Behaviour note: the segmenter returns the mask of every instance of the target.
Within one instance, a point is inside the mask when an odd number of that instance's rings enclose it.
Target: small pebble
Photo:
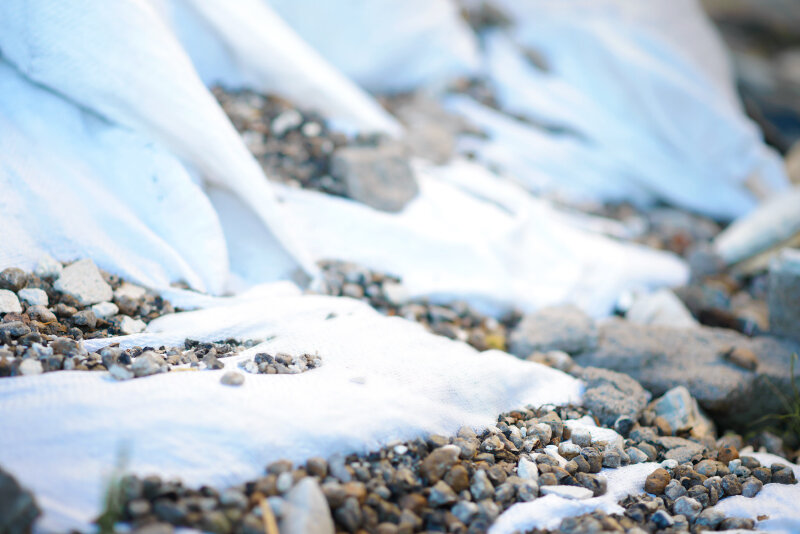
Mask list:
[[[224,373],[220,379],[220,383],[231,386],[240,386],[244,383],[245,379],[244,374],[234,371],[229,371]]]

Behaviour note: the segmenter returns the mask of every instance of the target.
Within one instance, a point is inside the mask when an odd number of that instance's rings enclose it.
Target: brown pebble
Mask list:
[[[724,358],[731,363],[737,366],[750,371],[755,370],[758,365],[758,359],[755,353],[751,350],[744,347],[735,347],[725,354],[724,353]]]
[[[731,461],[739,458],[739,453],[737,448],[732,445],[726,445],[720,448],[719,453],[718,459],[726,465]]]
[[[658,468],[647,477],[645,483],[645,491],[652,494],[659,495],[663,493],[667,485],[671,479],[669,472],[662,468]]]
[[[309,474],[318,478],[323,479],[327,476],[328,470],[328,466],[327,462],[324,458],[318,457],[309,458],[306,464],[306,469]]]
[[[654,420],[654,425],[657,429],[660,435],[669,436],[673,434],[673,430],[671,426],[667,420],[662,416],[657,416]]]
[[[434,450],[423,460],[420,466],[420,474],[432,484],[438,482],[445,474],[458,460],[460,453],[460,449],[452,445],[445,445]]]
[[[452,467],[445,476],[444,481],[458,493],[469,488],[469,474],[466,468],[462,465],[459,464]]]

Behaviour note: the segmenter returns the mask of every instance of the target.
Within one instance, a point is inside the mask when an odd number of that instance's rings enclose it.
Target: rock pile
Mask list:
[[[419,191],[409,161],[409,155],[404,145],[379,136],[363,135],[351,138],[329,129],[326,120],[316,113],[299,109],[285,99],[246,91],[231,92],[218,87],[213,92],[252,153],[259,162],[268,178],[293,186],[316,190],[332,195],[350,198],[377,209],[391,212],[400,211]]]
[[[41,260],[32,274],[16,268],[7,268],[0,273],[0,376],[31,374],[66,369],[106,369],[101,354],[87,354],[80,344],[80,340],[138,333],[144,330],[148,322],[162,315],[174,312],[172,305],[154,293],[99,270],[91,260],[81,260],[65,266],[49,257]]]
[[[343,296],[363,300],[380,312],[392,316],[398,316],[420,323],[433,333],[465,342],[481,351],[491,349],[505,350],[508,330],[519,321],[519,314],[513,313],[499,321],[479,313],[463,302],[456,302],[446,305],[434,304],[424,299],[410,299],[399,278],[388,274],[378,273],[348,262],[332,261],[319,262],[325,281],[324,293],[335,296]]]
[[[303,354],[299,356],[294,356],[284,353],[280,353],[273,355],[266,353],[259,353],[251,360],[242,361],[238,364],[240,368],[249,373],[258,374],[297,374],[317,368],[322,364],[322,359],[317,355]]]
[[[381,534],[432,531],[485,533],[496,518],[513,503],[536,500],[539,496],[552,494],[571,499],[585,499],[604,494],[608,486],[602,470],[645,461],[663,461],[645,482],[649,495],[634,496],[623,501],[625,516],[609,516],[599,513],[564,520],[561,531],[578,532],[609,530],[635,532],[668,529],[682,532],[705,524],[707,530],[729,527],[752,529],[751,520],[728,519],[707,508],[728,495],[754,496],[765,483],[795,483],[792,470],[779,464],[766,468],[749,456],[738,457],[737,448],[725,444],[704,446],[690,440],[659,435],[656,427],[635,426],[624,441],[613,432],[583,425],[579,419],[587,413],[582,407],[527,408],[502,414],[494,426],[479,434],[465,427],[452,437],[433,435],[425,439],[392,443],[370,454],[312,458],[299,467],[284,459],[268,465],[263,477],[226,490],[203,487],[197,490],[153,476],[142,478],[128,477],[123,480],[124,518],[136,528],[182,526],[223,534],[229,532],[265,532],[265,524],[280,524],[281,532],[307,532],[299,527],[316,524],[318,533],[374,531]],[[692,446],[694,454],[677,460],[674,450]],[[603,529],[581,530],[599,522]]]

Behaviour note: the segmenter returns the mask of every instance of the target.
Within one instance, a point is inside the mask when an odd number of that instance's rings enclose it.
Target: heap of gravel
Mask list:
[[[447,304],[435,304],[426,299],[411,299],[405,289],[400,278],[388,274],[376,272],[349,262],[335,261],[324,261],[320,263],[325,283],[322,292],[329,295],[350,297],[364,301],[381,313],[391,316],[399,316],[419,323],[433,333],[468,343],[478,350],[498,349],[506,350],[508,332],[518,323],[521,313],[511,313],[499,321],[476,311],[464,302],[454,302]]]
[[[274,355],[266,353],[257,353],[252,360],[247,360],[239,362],[238,366],[248,373],[257,374],[297,374],[315,369],[322,364],[322,360],[318,355],[302,354],[298,356],[282,353],[278,353]]]
[[[433,435],[426,439],[392,443],[370,454],[311,458],[299,467],[284,459],[268,465],[263,476],[229,489],[187,488],[178,481],[165,481],[156,476],[123,478],[121,486],[123,519],[137,529],[188,527],[222,534],[264,532],[267,524],[280,525],[280,532],[303,532],[298,526],[312,522],[319,528],[315,532],[372,532],[388,534],[429,531],[485,533],[496,518],[514,503],[531,501],[552,492],[576,500],[605,494],[607,482],[600,469],[665,458],[671,442],[655,437],[656,429],[636,427],[621,450],[614,444],[591,439],[587,432],[572,431],[564,422],[587,414],[581,407],[527,408],[502,414],[495,425],[479,434],[465,427],[452,437]],[[632,496],[623,501],[624,517],[597,513],[565,519],[559,532],[636,532],[717,530],[727,528],[753,529],[754,521],[728,518],[705,508],[730,495],[754,496],[764,483],[796,483],[790,469],[778,464],[763,469],[753,457],[734,458],[738,453],[729,445],[705,447],[683,465],[669,458],[645,482],[651,495]]]
[[[32,274],[17,268],[8,268],[0,272],[0,376],[10,376],[68,369],[106,369],[101,355],[87,353],[78,342],[83,339],[104,338],[141,332],[151,320],[175,311],[169,302],[146,289],[99,270],[91,260],[82,260],[69,264],[63,264],[48,257],[41,260]]]
[[[268,96],[250,91],[229,91],[220,87],[214,87],[213,93],[252,153],[259,162],[268,177],[294,186],[317,190],[337,196],[346,196],[346,189],[343,182],[334,178],[330,171],[331,158],[335,150],[348,144],[347,136],[330,130],[325,119],[317,113],[298,109],[291,102],[276,96]]]

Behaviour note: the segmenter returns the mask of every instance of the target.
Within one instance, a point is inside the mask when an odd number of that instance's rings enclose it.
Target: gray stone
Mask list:
[[[241,373],[234,371],[228,371],[221,376],[220,382],[223,384],[233,386],[241,386],[245,380],[245,376]]]
[[[607,490],[607,486],[608,482],[605,476],[581,472],[578,472],[575,477],[579,484],[587,489],[591,490],[594,496],[600,496],[605,494]]]
[[[492,497],[494,494],[494,488],[485,471],[486,470],[480,469],[474,473],[470,488],[470,492],[476,501]]]
[[[668,529],[674,525],[674,521],[672,517],[669,513],[664,510],[658,510],[650,518],[653,523],[660,529]]]
[[[711,436],[715,433],[713,423],[701,411],[696,401],[684,386],[679,386],[668,391],[662,396],[651,403],[650,407],[657,415],[665,418],[674,432],[691,428],[691,435],[698,438],[706,436]]]
[[[569,305],[546,308],[524,316],[509,338],[509,351],[518,357],[525,358],[535,352],[563,351],[570,354],[574,354],[593,349],[597,341],[597,330],[593,320],[577,307]]]
[[[335,530],[328,503],[317,480],[312,477],[305,477],[296,484],[285,496],[286,500],[282,509],[282,514],[279,525],[279,531],[283,534],[333,534]]]
[[[22,313],[22,308],[17,295],[13,292],[6,289],[0,289],[0,313]]]
[[[730,330],[706,327],[687,329],[639,325],[616,319],[610,319],[600,325],[597,349],[575,356],[576,363],[583,366],[593,366],[626,373],[655,395],[660,395],[677,386],[684,386],[705,410],[721,425],[736,428],[746,428],[753,420],[765,415],[779,412],[783,409],[780,397],[775,394],[775,389],[790,391],[790,360],[793,353],[800,353],[800,344],[791,340],[762,336],[750,338]],[[737,346],[745,347],[757,355],[759,363],[757,371],[749,371],[727,361],[724,356]],[[795,371],[795,381],[800,381],[800,366]]]
[[[18,297],[32,307],[33,305],[47,306],[49,302],[48,295],[44,290],[37,288],[25,288],[18,291]]]
[[[48,323],[57,321],[57,316],[46,307],[41,305],[35,305],[27,308],[26,313],[30,318],[30,319],[44,323]]]
[[[593,491],[584,487],[572,486],[564,486],[559,485],[555,486],[542,486],[539,492],[543,495],[555,495],[563,498],[577,500],[581,500],[590,498],[594,496]]]
[[[628,447],[625,451],[629,458],[631,464],[635,464],[642,463],[648,461],[648,455],[639,449],[635,447]]]
[[[580,454],[581,447],[575,443],[563,442],[558,445],[558,453],[563,457],[569,460]]]
[[[438,507],[451,505],[457,502],[458,498],[456,494],[450,486],[445,481],[440,480],[431,488],[428,500],[429,504],[434,508]]]
[[[106,283],[94,262],[88,258],[76,262],[66,267],[53,285],[56,290],[72,296],[78,300],[81,305],[86,306],[111,300],[113,295],[112,288]]]
[[[742,485],[742,496],[750,498],[755,497],[761,490],[763,488],[763,484],[758,478],[754,477],[749,477]]]
[[[584,406],[590,410],[599,420],[602,425],[611,426],[621,416],[627,416],[634,420],[638,419],[639,415],[646,405],[650,397],[649,393],[637,382],[627,375],[599,368],[587,367],[582,371],[580,378],[586,382],[586,390],[584,394]]]
[[[30,327],[21,321],[13,321],[6,323],[0,323],[0,334],[1,334],[13,337],[18,337],[26,335],[24,334],[29,334],[31,330]]]
[[[466,525],[479,511],[478,505],[469,501],[459,501],[451,510],[452,514]]]
[[[0,469],[0,533],[7,534],[25,534],[32,531],[34,522],[41,513],[31,493],[23,489],[12,475]]]
[[[724,519],[724,514],[720,511],[708,507],[699,514],[696,520],[696,524],[699,526],[705,526],[712,530],[714,530]]]
[[[131,366],[132,371],[136,377],[141,377],[155,374],[166,371],[166,364],[162,357],[151,351],[147,351],[135,358]]]
[[[145,288],[136,285],[129,282],[123,282],[118,289],[114,290],[114,298],[117,299],[128,298],[135,301],[140,299],[145,296],[146,292]]]
[[[404,148],[400,144],[387,142],[374,146],[349,146],[338,149],[333,155],[331,162],[331,175],[344,181],[348,197],[379,210],[393,212],[401,211],[409,201],[418,194],[418,185]]]
[[[770,331],[778,335],[785,336],[800,340],[800,249],[785,249],[770,263],[767,301],[769,310]]]
[[[673,510],[676,515],[683,515],[692,522],[699,514],[702,510],[702,504],[696,500],[686,496],[682,496],[677,499],[674,504]]]
[[[4,289],[16,292],[25,287],[28,280],[28,275],[21,269],[13,267],[4,269],[0,274],[0,289]]]
[[[680,497],[685,496],[688,494],[687,490],[683,486],[678,480],[672,479],[667,485],[664,490],[664,494],[672,500],[676,500]]]

